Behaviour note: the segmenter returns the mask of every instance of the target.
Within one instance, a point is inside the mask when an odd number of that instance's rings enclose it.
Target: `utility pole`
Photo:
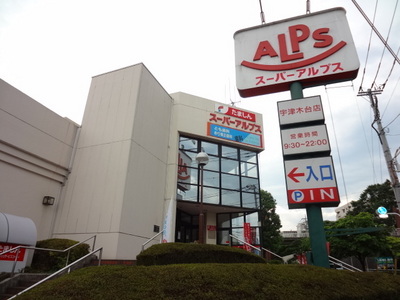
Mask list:
[[[397,204],[397,208],[400,209],[400,183],[397,174],[400,170],[398,168],[398,164],[396,163],[396,159],[392,157],[390,149],[387,141],[385,132],[381,122],[379,109],[378,106],[378,99],[376,95],[382,93],[382,90],[378,89],[378,90],[371,91],[371,89],[369,89],[365,92],[362,91],[358,93],[358,96],[368,96],[370,100],[370,103],[374,113],[374,120],[373,124],[376,123],[378,128],[373,127],[377,133],[383,150],[393,190],[394,190],[395,198]]]

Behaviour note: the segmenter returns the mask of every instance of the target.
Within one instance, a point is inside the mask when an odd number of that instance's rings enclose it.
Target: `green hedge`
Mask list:
[[[137,256],[137,265],[160,265],[198,263],[265,263],[266,261],[259,256],[241,249],[224,246],[201,244],[175,243],[166,243],[154,245],[147,249]]]
[[[35,250],[31,266],[31,271],[50,272],[55,271],[65,267],[68,254],[68,252],[62,253],[63,252],[58,252],[39,250]],[[38,241],[35,247],[42,248],[62,250],[66,249],[80,242],[77,241],[66,239],[48,239],[46,240]],[[89,253],[90,246],[87,244],[80,244],[70,250],[70,253],[68,263],[70,263],[76,260]]]

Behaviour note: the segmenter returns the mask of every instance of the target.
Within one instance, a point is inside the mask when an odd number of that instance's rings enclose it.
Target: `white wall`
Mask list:
[[[56,225],[55,236],[69,238],[87,236],[91,234],[100,234],[99,245],[105,248],[104,259],[134,259],[139,252],[143,243],[155,234],[152,229],[154,225],[162,226],[163,206],[172,100],[143,64],[133,66],[100,75],[93,78],[83,120],[76,157]]]
[[[68,174],[68,170],[78,125],[67,119],[61,117],[5,82],[0,79],[0,208],[1,212],[7,213],[32,219],[37,228],[39,241],[51,237],[56,208],[59,202],[63,184]],[[42,205],[43,196],[54,196],[57,204],[53,206],[46,206]]]

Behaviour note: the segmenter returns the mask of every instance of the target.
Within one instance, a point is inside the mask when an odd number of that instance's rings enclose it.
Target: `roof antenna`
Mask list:
[[[306,14],[309,14],[310,12],[310,0],[306,0]]]
[[[265,24],[265,17],[262,6],[261,0],[259,0],[260,10],[261,24]]]

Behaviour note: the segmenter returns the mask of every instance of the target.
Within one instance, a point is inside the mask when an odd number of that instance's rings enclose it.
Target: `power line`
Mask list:
[[[398,64],[400,64],[400,60],[398,56],[396,54],[391,48],[382,36],[374,25],[369,19],[367,16],[355,0],[351,0],[366,20],[373,30],[377,35],[384,45],[392,55],[395,59]]]
[[[374,79],[371,85],[371,87],[372,89],[375,84],[375,82],[380,70],[381,65],[385,51],[386,48],[384,46],[382,53],[379,64],[378,63],[378,68]],[[394,17],[395,16],[398,2],[398,0],[396,2],[396,3],[393,14],[389,28],[386,40],[385,39],[386,44],[389,38],[393,23]],[[383,87],[384,89],[384,84]],[[397,54],[396,55],[397,57]]]
[[[359,90],[361,91],[362,90],[362,86],[363,84],[366,71],[367,63],[369,56],[371,44],[372,36],[373,31],[372,28],[371,28],[369,40],[367,51],[363,73],[361,81]],[[378,1],[376,1],[374,12],[373,21],[375,21],[375,18],[377,9],[377,5]]]

